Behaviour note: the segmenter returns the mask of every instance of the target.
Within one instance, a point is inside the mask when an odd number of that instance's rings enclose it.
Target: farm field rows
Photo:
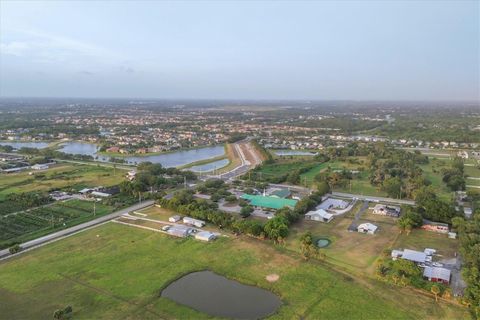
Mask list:
[[[443,303],[435,303],[433,299],[415,293],[410,290],[391,286],[375,280],[354,278],[332,270],[315,261],[305,262],[298,254],[280,247],[273,247],[269,243],[241,237],[222,238],[210,244],[188,239],[176,239],[154,232],[112,223],[108,223],[0,263],[1,319],[21,318],[26,319],[50,318],[54,309],[69,305],[73,306],[73,318],[78,319],[174,319],[201,319],[212,318],[207,315],[177,304],[159,295],[160,291],[172,281],[189,272],[207,269],[243,283],[258,286],[272,291],[282,299],[283,303],[278,312],[271,316],[272,319],[420,319],[467,319],[466,309]],[[270,283],[264,278],[273,272],[281,277],[277,282]]]
[[[93,202],[78,200],[70,200],[63,202],[58,202],[47,206],[9,215],[4,217],[0,217],[0,249],[6,248],[13,243],[20,243],[45,235],[57,230],[66,228],[89,220],[93,218]],[[96,203],[96,216],[101,216],[110,213],[114,208],[104,205],[100,203]]]

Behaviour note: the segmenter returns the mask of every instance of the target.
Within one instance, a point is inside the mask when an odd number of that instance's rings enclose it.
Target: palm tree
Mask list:
[[[433,284],[431,288],[431,291],[435,296],[436,301],[438,302],[438,293],[439,295],[441,291],[439,286],[435,284]]]

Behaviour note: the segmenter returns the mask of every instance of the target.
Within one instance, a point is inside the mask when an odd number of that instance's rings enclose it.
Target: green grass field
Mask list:
[[[400,235],[397,240],[394,244],[394,248],[409,249],[422,251],[426,248],[433,248],[437,250],[437,253],[441,255],[445,258],[453,258],[455,254],[459,249],[459,241],[454,239],[449,239],[446,234],[441,234],[429,231],[418,229],[414,229],[409,235],[403,234]]]
[[[27,171],[11,174],[0,174],[0,201],[4,199],[7,194],[34,191],[48,191],[52,189],[72,189],[79,190],[85,187],[104,186],[108,186],[117,184],[124,180],[125,170],[111,168],[102,166],[60,163],[44,171],[35,172],[35,175],[29,175]]]
[[[281,297],[283,304],[272,319],[459,319],[468,318],[465,309],[444,303],[435,303],[434,299],[417,294],[408,289],[391,286],[375,280],[356,278],[332,270],[317,262],[306,262],[295,253],[257,240],[231,237],[219,239],[211,244],[188,239],[174,239],[158,233],[117,224],[109,223],[32,251],[0,263],[0,319],[49,319],[57,308],[71,305],[74,311],[73,319],[204,319],[210,317],[159,296],[161,289],[177,278],[189,272],[208,269],[232,279],[269,289]],[[277,273],[281,278],[275,283],[266,282],[265,275]]]

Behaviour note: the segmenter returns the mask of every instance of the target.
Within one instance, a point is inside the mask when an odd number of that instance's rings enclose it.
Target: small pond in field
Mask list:
[[[279,297],[267,290],[252,286],[242,284],[236,281],[225,278],[210,271],[201,271],[188,274],[170,284],[161,292],[161,296],[172,300],[178,303],[208,314],[212,316],[229,318],[234,319],[260,319],[268,316],[272,314],[280,307],[282,303]]]
[[[321,238],[317,240],[317,245],[319,248],[323,248],[328,246],[329,244],[330,246],[331,241],[329,239],[325,238]]]

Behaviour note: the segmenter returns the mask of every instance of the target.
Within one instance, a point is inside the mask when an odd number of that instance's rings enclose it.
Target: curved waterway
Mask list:
[[[208,314],[212,316],[234,319],[260,319],[268,316],[272,314],[280,307],[282,303],[279,297],[267,290],[253,286],[245,285],[216,274],[210,271],[201,271],[188,274],[170,284],[161,292],[161,296],[172,300],[178,303]]]
[[[187,150],[181,150],[157,155],[137,156],[116,157],[123,159],[130,164],[137,164],[143,162],[159,163],[166,167],[176,167],[185,165],[196,161],[209,159],[224,155],[225,151],[223,145],[213,146]],[[95,144],[78,142],[67,142],[62,144],[59,151],[71,154],[80,154],[93,156],[98,161],[109,161],[111,157],[97,154],[98,147]]]
[[[305,151],[287,150],[278,150],[274,151],[274,153],[279,156],[315,156],[317,153]]]
[[[186,165],[197,161],[210,159],[224,155],[225,151],[223,145],[219,145],[187,150],[182,150],[156,155],[136,156],[116,157],[124,159],[128,164],[137,164],[143,162],[159,163],[166,167],[176,167]],[[98,148],[97,144],[73,141],[72,141],[63,143],[59,147],[59,151],[70,154],[75,154],[88,155],[94,157],[95,160],[104,162],[109,161],[112,157],[97,154]],[[31,142],[0,142],[0,145],[9,145],[17,149],[24,147],[37,148],[41,149],[47,147],[50,143],[33,141]],[[222,163],[216,161],[200,166],[200,171],[212,171],[215,167],[220,168]],[[210,163],[212,169],[208,170]]]
[[[196,172],[209,172],[218,169],[222,168],[229,164],[229,160],[227,159],[223,159],[215,161],[206,164],[193,166],[187,169]]]
[[[31,148],[35,148],[40,149],[45,148],[50,144],[47,142],[39,142],[35,141],[27,142],[14,142],[4,141],[0,141],[0,145],[9,146],[10,146],[16,149],[20,149],[24,147]]]

